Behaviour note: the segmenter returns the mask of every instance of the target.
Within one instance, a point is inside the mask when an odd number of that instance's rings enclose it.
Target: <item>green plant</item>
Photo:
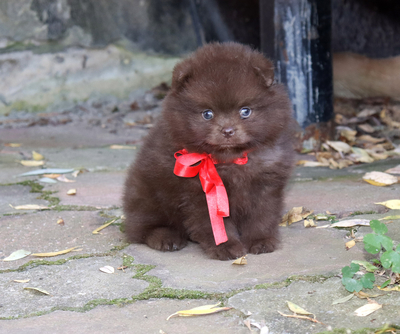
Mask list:
[[[395,273],[400,273],[400,244],[393,250],[393,240],[389,237],[385,235],[388,231],[386,225],[377,220],[371,220],[370,226],[374,233],[370,233],[364,236],[363,241],[365,250],[371,254],[379,254],[381,258],[372,260],[373,263],[381,265],[384,268]],[[356,274],[360,269],[358,264],[353,263],[349,266],[347,266],[342,269],[342,283],[349,292],[358,292],[364,288],[372,289],[374,280],[375,282],[375,277],[373,273],[367,273],[359,278],[355,277]],[[382,286],[387,286],[390,282],[389,278]]]

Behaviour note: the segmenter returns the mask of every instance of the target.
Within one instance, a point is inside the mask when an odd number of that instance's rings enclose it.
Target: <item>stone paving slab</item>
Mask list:
[[[90,257],[92,258],[70,260],[60,265],[41,265],[28,271],[3,273],[0,282],[0,289],[2,293],[0,312],[0,317],[19,317],[62,308],[83,308],[88,302],[98,299],[104,299],[108,300],[125,298],[129,298],[143,291],[149,285],[144,280],[131,279],[135,272],[130,267],[123,271],[115,269],[122,265],[122,257]],[[51,295],[45,295],[34,291],[24,290],[27,286],[46,290]],[[98,269],[105,266],[111,266],[115,268],[114,274],[103,273]],[[15,279],[20,280],[30,279],[29,283],[15,283]]]
[[[304,206],[312,210],[316,213],[325,213],[327,210],[332,213],[342,215],[346,213],[375,211],[380,213],[386,210],[383,206],[373,204],[379,202],[399,197],[400,189],[400,184],[386,187],[375,187],[361,180],[361,175],[359,180],[355,181],[351,180],[337,180],[298,182],[290,184],[286,193],[285,204],[286,210],[299,206]]]
[[[64,148],[73,147],[77,148],[90,147],[98,147],[115,144],[125,144],[140,141],[142,137],[148,133],[148,130],[138,127],[119,130],[117,133],[111,133],[100,127],[90,127],[74,123],[60,126],[39,126],[23,128],[1,129],[1,143],[21,143],[23,148]]]
[[[71,176],[66,176],[70,179],[76,181],[75,183],[63,182],[59,182],[55,184],[45,184],[44,190],[54,191],[57,192],[51,196],[59,197],[61,205],[93,206],[95,207],[108,208],[122,205],[121,200],[125,178],[125,171],[116,171],[112,172],[82,173],[76,179]],[[76,189],[77,191],[76,195],[67,195],[68,189]]]
[[[249,318],[257,322],[264,321],[269,328],[271,334],[291,334],[296,333],[307,334],[318,333],[327,329],[327,325],[331,328],[345,328],[353,330],[365,328],[379,328],[386,324],[400,324],[400,298],[395,294],[390,294],[374,298],[378,303],[383,304],[383,308],[366,317],[355,316],[354,311],[367,303],[366,299],[360,299],[356,297],[345,303],[332,305],[332,302],[349,294],[343,287],[340,278],[331,278],[322,283],[314,283],[303,281],[294,282],[287,287],[279,289],[252,290],[239,293],[229,299],[228,305],[246,314],[251,314]],[[277,311],[287,314],[293,314],[286,305],[286,301],[290,301],[315,314],[316,318],[326,325],[318,324],[303,320],[283,317]]]
[[[177,300],[162,299],[158,300],[141,301],[121,307],[115,306],[100,306],[85,313],[65,311],[56,311],[42,316],[24,319],[1,321],[0,334],[30,334],[53,333],[61,334],[80,333],[84,334],[88,333],[129,334],[133,333],[148,334],[158,334],[162,333],[173,334],[245,334],[250,333],[233,310],[225,313],[219,313],[201,317],[172,318],[166,322],[167,317],[176,311],[216,303],[216,301],[204,300]]]
[[[191,289],[212,292],[224,292],[264,283],[278,282],[292,275],[323,275],[338,274],[343,266],[349,265],[352,260],[366,260],[362,245],[358,244],[349,251],[345,250],[345,242],[349,240],[344,238],[349,232],[335,229],[318,229],[304,228],[301,223],[286,227],[281,227],[282,237],[281,249],[269,254],[247,255],[248,264],[244,266],[231,265],[231,261],[220,261],[207,258],[202,251],[199,245],[192,243],[180,251],[174,252],[161,252],[150,249],[144,245],[130,245],[123,252],[134,257],[136,263],[157,265],[147,274],[159,277],[163,282],[164,287]]]
[[[5,258],[13,252],[20,249],[24,249],[34,253],[53,252],[62,250],[77,246],[81,246],[82,250],[78,252],[74,252],[47,259],[53,261],[79,254],[98,253],[102,253],[107,252],[115,246],[119,246],[123,238],[123,234],[119,231],[119,226],[110,226],[105,229],[99,235],[93,235],[92,231],[104,224],[108,219],[100,216],[98,212],[84,211],[64,211],[60,212],[48,211],[42,211],[24,215],[0,217],[0,235],[2,241],[0,245],[0,259]],[[15,261],[5,262],[0,260],[0,270],[9,269],[15,269],[27,262],[39,258],[31,256]],[[64,219],[64,226],[57,224],[59,218]]]
[[[9,205],[16,206],[28,204],[33,204],[45,206],[48,206],[48,201],[41,199],[37,199],[40,194],[31,192],[31,187],[27,186],[19,185],[11,185],[7,186],[0,186],[0,217],[5,214],[14,214],[16,213],[29,212],[24,210],[16,210]]]

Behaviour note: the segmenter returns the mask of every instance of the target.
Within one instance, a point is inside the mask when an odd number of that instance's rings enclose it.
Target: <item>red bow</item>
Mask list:
[[[219,163],[213,159],[210,154],[189,153],[184,149],[175,153],[176,163],[175,162],[174,174],[181,177],[193,177],[198,174],[204,191],[205,193],[213,232],[216,245],[226,242],[228,239],[225,229],[223,217],[229,217],[229,203],[225,187],[214,165],[214,164]],[[246,152],[243,158],[235,159],[233,162],[240,165],[246,164],[248,160]],[[199,163],[198,166],[194,164]]]

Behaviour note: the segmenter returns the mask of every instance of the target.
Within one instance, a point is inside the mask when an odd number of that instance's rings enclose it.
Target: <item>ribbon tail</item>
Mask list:
[[[227,241],[228,239],[226,232],[222,215],[218,215],[217,200],[217,192],[215,186],[210,192],[206,193],[207,204],[208,206],[211,224],[215,242],[217,246],[218,245]]]

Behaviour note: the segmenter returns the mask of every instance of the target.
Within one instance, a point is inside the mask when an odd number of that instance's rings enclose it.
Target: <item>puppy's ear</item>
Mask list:
[[[188,60],[178,63],[174,68],[172,78],[171,88],[174,90],[179,90],[183,88],[191,78],[193,74],[192,67]]]
[[[274,80],[274,67],[271,61],[267,59],[262,56],[262,59],[256,59],[258,60],[253,66],[254,70],[256,74],[259,78],[262,84],[266,86],[267,88],[271,86],[273,84]]]

